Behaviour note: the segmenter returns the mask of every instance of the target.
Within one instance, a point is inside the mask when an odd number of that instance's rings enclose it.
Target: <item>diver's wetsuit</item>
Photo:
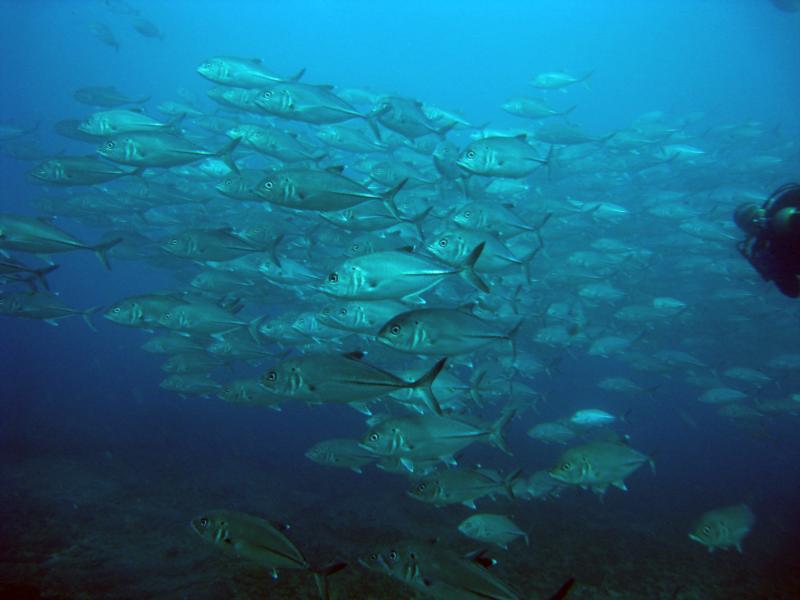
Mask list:
[[[800,296],[800,228],[800,214],[794,216],[790,232],[777,234],[774,228],[773,217],[782,209],[792,207],[800,209],[800,186],[792,185],[778,191],[779,195],[775,198],[771,198],[764,203],[766,226],[757,235],[740,242],[739,249],[765,281],[773,281],[784,295],[795,298]]]

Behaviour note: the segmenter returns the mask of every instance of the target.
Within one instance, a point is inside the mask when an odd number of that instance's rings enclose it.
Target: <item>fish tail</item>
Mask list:
[[[87,248],[93,251],[105,268],[110,271],[111,268],[107,253],[109,250],[124,240],[122,238],[116,238]]]
[[[516,365],[517,361],[517,343],[516,339],[520,329],[525,320],[524,318],[521,318],[513,328],[507,333],[507,337],[511,346],[512,352],[513,364]]]
[[[485,248],[485,240],[476,246],[465,259],[459,271],[459,275],[466,281],[479,290],[485,293],[489,293],[490,289],[486,283],[478,276],[474,269],[476,263]]]
[[[570,578],[547,600],[563,600],[568,594],[571,588],[575,582],[575,578]]]
[[[382,138],[378,126],[377,122],[376,117],[378,113],[374,113],[374,112],[366,115],[362,115],[366,121],[370,129],[378,142],[382,142]]]
[[[174,131],[175,133],[179,133],[178,126],[182,121],[186,117],[187,113],[183,112],[176,115],[165,124],[165,129]]]
[[[489,442],[503,452],[509,455],[512,454],[503,436],[505,429],[516,414],[515,408],[510,410],[504,410],[498,419],[492,426],[489,436]]]
[[[458,123],[454,121],[438,129],[433,130],[440,138],[440,139],[444,140],[446,136]]]
[[[547,178],[548,182],[551,181],[552,171],[552,166],[554,154],[554,146],[555,145],[551,144],[548,150],[548,152],[544,159],[538,161],[545,165],[547,172]]]
[[[434,395],[431,386],[445,365],[447,358],[442,358],[426,373],[408,386],[414,389],[417,389],[421,391],[428,407],[437,414],[442,415],[442,410],[440,404]]]
[[[526,278],[526,282],[530,285],[532,280],[531,268],[532,262],[538,253],[543,249],[543,245],[541,244],[524,256],[519,260],[522,265],[523,271]]]
[[[481,385],[486,376],[487,371],[484,367],[477,372],[470,384],[469,395],[478,407],[482,408],[483,406],[480,394]]]
[[[505,493],[506,493],[509,499],[513,500],[517,499],[513,491],[513,485],[516,480],[520,477],[522,473],[522,469],[518,468],[506,477],[503,479],[502,483],[505,489]]]
[[[306,69],[302,68],[295,74],[286,81],[295,82],[296,82],[300,80],[302,78],[305,73]]]
[[[38,269],[33,269],[31,272],[39,283],[41,284],[43,288],[49,291],[49,285],[44,276],[59,268],[59,264],[54,264]]]
[[[99,306],[95,306],[87,309],[81,313],[82,318],[87,325],[93,332],[97,332],[96,327],[91,319],[91,317],[99,311],[103,307]]]
[[[247,329],[249,333],[255,342],[259,345],[261,345],[261,335],[259,331],[260,326],[267,318],[267,316],[260,316],[253,319],[247,323]]]
[[[429,206],[419,214],[406,217],[401,217],[400,220],[405,222],[412,223],[417,230],[418,235],[420,240],[424,240],[424,232],[422,228],[422,224],[433,208],[432,206]]]
[[[270,252],[270,257],[276,266],[281,267],[280,257],[277,252],[277,249],[279,245],[283,240],[285,236],[282,232],[281,234],[277,235],[268,248],[269,254]]]
[[[347,567],[347,563],[341,562],[333,563],[321,568],[311,568],[315,581],[321,600],[329,600],[330,594],[327,577]]]
[[[234,173],[239,174],[239,170],[234,161],[232,155],[233,152],[241,142],[242,137],[237,137],[228,142],[225,146],[215,153],[216,156],[220,157],[223,161]]]
[[[382,199],[387,209],[393,217],[399,220],[402,220],[400,213],[394,201],[395,197],[406,184],[409,178],[405,178],[386,192],[383,196]]]

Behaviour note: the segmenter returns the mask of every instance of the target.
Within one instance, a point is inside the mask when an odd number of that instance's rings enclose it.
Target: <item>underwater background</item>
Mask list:
[[[569,577],[577,579],[569,598],[693,599],[796,598],[800,592],[800,451],[798,401],[800,306],[760,280],[737,251],[731,212],[741,198],[766,198],[777,186],[800,179],[800,14],[764,0],[421,2],[0,1],[1,122],[28,132],[1,141],[2,214],[48,216],[33,203],[38,196],[69,196],[74,189],[42,184],[28,173],[47,157],[92,155],[97,146],[58,135],[52,125],[62,119],[83,119],[97,110],[72,98],[77,87],[111,85],[133,97],[150,97],[141,108],[164,122],[158,103],[192,96],[199,112],[253,121],[252,115],[219,107],[205,95],[212,84],[195,71],[210,56],[260,57],[271,71],[288,75],[306,69],[301,81],[407,97],[456,113],[471,125],[456,125],[446,137],[463,150],[474,132],[540,126],[499,108],[513,95],[546,98],[595,139],[574,157],[568,144],[535,143],[543,158],[554,144],[552,174],[544,166],[524,178],[530,186],[511,201],[531,223],[550,213],[528,284],[517,271],[489,278],[498,303],[507,302],[522,284],[518,365],[504,374],[524,383],[538,395],[511,423],[506,434],[511,456],[477,443],[457,456],[459,463],[530,475],[553,466],[566,447],[530,439],[529,428],[592,407],[628,417],[612,429],[655,462],[627,479],[628,491],[611,488],[601,500],[586,490],[567,489],[554,499],[481,498],[478,509],[507,515],[530,536],[530,544],[491,549],[495,573],[526,598],[546,598]],[[487,545],[464,537],[456,527],[473,512],[459,504],[437,507],[408,497],[409,478],[366,465],[363,474],[313,463],[303,455],[312,445],[329,438],[364,438],[366,416],[346,405],[281,401],[281,410],[232,404],[211,395],[180,394],[161,388],[163,357],[139,349],[153,334],[100,318],[113,303],[134,295],[184,290],[200,268],[190,261],[181,267],[111,250],[109,272],[86,251],[51,255],[60,268],[47,275],[48,286],[70,308],[102,307],[91,330],[80,317],[48,322],[4,316],[0,322],[0,596],[15,598],[315,598],[314,582],[301,570],[284,570],[275,581],[263,567],[219,553],[190,530],[189,520],[209,509],[225,508],[292,525],[287,534],[314,565],[342,559],[349,567],[330,578],[331,596],[339,599],[427,597],[357,563],[372,547],[396,539],[433,540],[463,554]],[[236,361],[212,371],[214,381],[260,376],[287,354],[366,350],[369,359],[393,373],[407,367],[412,355],[391,353],[368,337],[343,340],[322,337],[295,344],[263,343],[273,356],[257,361]],[[742,550],[708,551],[687,537],[699,516],[710,509],[746,502],[756,517]],[[132,214],[56,216],[53,223],[84,241],[126,228],[158,242],[182,223],[155,227]],[[330,299],[315,291],[277,283],[243,300],[248,318],[322,308]],[[449,210],[470,199],[464,189],[441,183],[428,155],[428,172],[437,178],[422,228],[426,241],[440,230]],[[672,139],[614,148],[611,133],[631,130],[644,114],[671,130]],[[346,253],[333,244],[285,250],[322,278]],[[598,239],[622,240],[630,255],[599,266],[569,259]],[[615,311],[667,296],[685,301],[685,310],[626,322]],[[691,210],[685,221],[710,223],[716,233],[687,234],[678,220],[648,213],[661,197]],[[516,394],[493,377],[486,401],[466,411],[491,422]],[[720,415],[719,406],[696,401],[705,390],[742,389],[748,411]],[[461,281],[446,283],[428,303],[456,307],[475,301],[476,292]],[[538,73],[556,71],[591,77],[562,91],[533,89],[529,82]],[[500,363],[507,350],[499,344],[456,364],[466,379],[483,365]],[[613,334],[625,336],[637,353],[588,353],[594,340]],[[299,211],[283,234],[313,240],[318,214]],[[624,295],[613,302],[586,298],[579,289],[597,281],[614,284]],[[596,387],[607,377],[628,377],[650,391],[625,395]],[[735,365],[756,369],[769,380],[757,385],[726,380],[722,372]],[[321,165],[345,165],[356,179],[359,156],[332,151]],[[644,363],[666,350],[682,351],[699,360]],[[562,343],[538,335],[544,328],[564,325],[571,336]],[[690,145],[700,156],[663,156],[666,144]],[[164,38],[144,36],[131,25],[145,16]],[[112,30],[118,49],[92,33],[97,22]],[[0,294],[25,293],[28,285],[6,280]],[[357,234],[337,229],[328,238],[346,243]],[[26,264],[45,264],[31,253],[11,252]],[[191,133],[203,133],[188,117],[178,125]],[[311,140],[316,125],[291,125]],[[226,139],[224,134],[200,145],[217,150]],[[658,160],[645,168],[635,162],[648,153]],[[608,206],[625,208],[622,216],[604,216]],[[388,402],[372,411],[403,413]],[[242,166],[249,159],[237,149],[232,158]],[[125,178],[98,187],[112,192]],[[438,356],[415,361],[429,369]],[[527,367],[529,357],[549,366]],[[572,445],[594,439],[582,433]]]

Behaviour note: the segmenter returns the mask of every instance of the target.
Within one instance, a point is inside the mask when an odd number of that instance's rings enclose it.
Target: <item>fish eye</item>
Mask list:
[[[329,274],[328,279],[327,277],[328,282],[333,283],[337,283],[338,281],[338,274],[334,272],[334,273]]]
[[[345,316],[347,313],[347,309],[345,308],[341,308],[339,312],[340,315]]]
[[[164,315],[164,319],[168,320],[171,319],[171,313],[165,313]]]
[[[702,532],[707,535],[711,533],[711,529],[709,526],[705,526],[704,528],[703,526]]]
[[[112,311],[113,313],[117,314],[121,312],[121,308],[119,307],[114,307]]]
[[[273,184],[272,181],[266,181],[263,185],[264,188],[268,190],[270,190],[273,188]]]
[[[352,245],[352,250],[354,251],[358,251],[360,249],[360,245],[356,243]]]
[[[402,328],[398,325],[395,325],[391,327],[390,332],[395,335],[397,335],[400,333],[401,329]]]
[[[398,559],[399,558],[399,554],[395,551],[391,551],[388,556],[389,556],[390,560],[394,561]]]
[[[471,150],[466,153],[466,157],[469,159],[474,159],[476,155],[475,151],[473,150]]]
[[[277,380],[277,375],[276,371],[270,371],[266,374],[265,378],[267,382],[268,381],[273,382]]]
[[[377,441],[379,438],[380,437],[378,433],[374,432],[369,436],[369,440],[375,442],[373,441]]]
[[[169,245],[173,246],[177,244],[178,242],[178,240],[177,239],[173,239],[169,241]]]
[[[270,90],[266,90],[263,94],[264,97],[268,99],[272,97],[273,96],[273,92]]]
[[[422,482],[424,483],[420,483],[417,487],[417,491],[420,492],[424,491],[426,488],[426,483]]]
[[[464,216],[467,218],[470,218],[472,215],[472,211],[468,210],[464,212]]]
[[[445,237],[438,242],[438,245],[442,248],[446,247],[448,245],[448,241]]]
[[[228,179],[224,181],[224,185],[229,186],[230,186],[233,184],[233,180],[232,179]]]
[[[206,517],[202,517],[199,522],[201,526],[201,527],[205,528],[209,525],[209,521]]]
[[[373,553],[370,555],[370,559],[373,560],[377,560],[378,556],[377,553]]]
[[[115,147],[116,143],[113,141],[108,141],[105,145],[105,149],[107,150],[111,150]]]
[[[571,467],[572,466],[568,463],[565,463],[561,466],[561,470],[564,471],[568,471]]]

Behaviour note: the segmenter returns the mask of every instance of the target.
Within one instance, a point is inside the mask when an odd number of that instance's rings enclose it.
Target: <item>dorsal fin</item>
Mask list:
[[[325,168],[325,171],[336,174],[342,174],[346,166],[342,165],[336,165],[334,166],[330,166]]]
[[[262,64],[262,59],[260,58],[252,58],[248,60],[254,64],[258,64],[258,65]]]
[[[400,252],[409,253],[413,253],[414,250],[413,246],[407,245],[409,246],[404,246],[397,248],[397,251]]]
[[[527,134],[523,133],[515,136],[513,137],[516,139],[523,141],[527,141]]]
[[[363,359],[366,354],[362,351],[350,351],[352,352],[343,353],[342,356],[349,359],[354,360],[359,360]]]

